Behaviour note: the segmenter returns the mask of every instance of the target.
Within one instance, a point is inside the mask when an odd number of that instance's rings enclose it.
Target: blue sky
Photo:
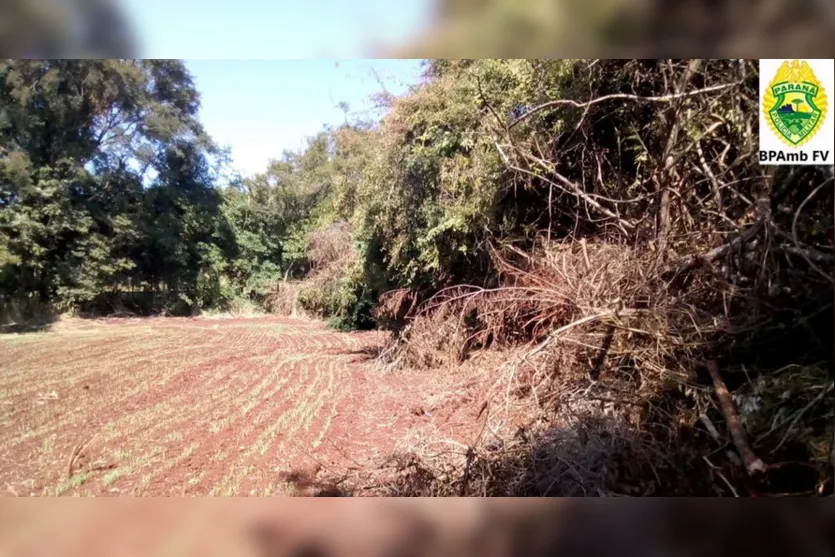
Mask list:
[[[284,150],[296,150],[303,146],[306,138],[322,130],[325,125],[337,125],[344,122],[345,115],[336,104],[343,101],[349,105],[348,119],[375,115],[370,95],[381,90],[380,82],[392,94],[399,95],[418,82],[421,70],[420,60],[361,60],[243,60],[186,60],[187,65],[201,94],[201,119],[206,129],[219,144],[231,148],[234,167],[245,175],[264,171],[270,159],[280,157]]]
[[[133,25],[144,58],[184,58],[202,95],[201,121],[218,143],[231,148],[235,167],[246,174],[264,171],[270,158],[278,158],[284,150],[301,148],[305,138],[320,131],[325,124],[341,124],[345,117],[336,105],[344,100],[356,116],[372,108],[367,97],[380,89],[378,78],[392,94],[401,94],[419,79],[420,63],[415,60],[362,60],[382,51],[383,46],[402,43],[421,31],[431,17],[432,0],[170,0],[119,0]]]

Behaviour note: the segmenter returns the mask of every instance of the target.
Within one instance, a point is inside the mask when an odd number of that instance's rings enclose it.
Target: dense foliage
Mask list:
[[[226,155],[212,143],[198,120],[199,96],[184,65],[178,61],[6,61],[0,63],[0,303],[4,320],[22,319],[40,307],[110,313],[117,311],[181,313],[226,306],[236,296],[256,297],[267,280],[278,277],[282,269],[282,243],[290,225],[305,218],[317,196],[297,178],[308,171],[313,182],[321,162],[325,138],[313,142],[310,150],[301,156],[289,155],[252,180],[235,180],[230,187],[219,187],[219,174]]]
[[[0,236],[6,258],[1,277],[4,303],[33,298],[67,307],[93,301],[97,296],[117,290],[170,290],[188,300],[209,268],[218,227],[213,217],[221,200],[213,187],[212,157],[217,151],[197,120],[199,97],[182,63],[169,61],[5,61],[0,68]]]

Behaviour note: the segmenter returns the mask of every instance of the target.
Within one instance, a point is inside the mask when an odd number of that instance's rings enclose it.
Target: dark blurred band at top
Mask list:
[[[131,24],[118,4],[110,0],[3,0],[0,4],[0,49],[4,56],[15,58],[95,58],[99,57],[118,58],[136,57],[139,53]]]
[[[397,43],[365,51],[367,57],[425,58],[532,57],[697,57],[784,58],[788,57],[831,58],[835,49],[835,0],[435,0],[429,25],[413,37],[405,37]],[[50,58],[55,57],[142,57],[144,45],[129,16],[115,0],[5,0],[0,3],[0,49],[6,57]],[[262,43],[250,43],[255,51],[244,55],[254,58],[283,58],[289,56],[264,36]],[[306,46],[312,54],[318,47],[315,20],[311,22],[310,45]],[[252,18],[259,18],[258,2],[241,3],[241,9],[251,11]],[[184,57],[183,53],[169,52],[166,57]],[[361,35],[372,30],[360,28],[352,30]],[[246,33],[245,29],[232,29],[229,33]],[[392,10],[398,9],[396,2],[390,4]]]

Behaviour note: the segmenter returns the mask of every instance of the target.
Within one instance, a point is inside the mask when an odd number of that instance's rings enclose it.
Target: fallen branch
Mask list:
[[[703,254],[693,254],[686,256],[669,266],[663,271],[662,275],[677,274],[691,270],[699,266],[717,259],[729,253],[733,250],[750,241],[759,233],[763,226],[763,221],[761,220],[756,222],[737,236],[731,241],[708,252]]]
[[[722,444],[721,436],[716,428],[712,422],[706,414],[701,414],[699,417],[708,432],[711,436],[717,443]]]
[[[779,249],[789,254],[798,256],[810,260],[822,263],[831,263],[835,260],[835,256],[811,248],[807,248],[785,245],[780,245]]]
[[[720,468],[712,463],[706,456],[703,456],[703,459],[718,476],[722,479],[725,484],[729,489],[734,497],[740,497],[737,491],[726,477],[722,473]]]
[[[745,431],[736,411],[734,403],[724,381],[719,373],[718,366],[715,361],[711,360],[706,363],[708,371],[711,376],[720,407],[728,427],[732,439],[749,475],[766,470],[766,465],[753,451],[748,443]]]
[[[591,263],[588,254],[586,240],[585,238],[581,238],[580,243],[582,250],[587,271],[591,269]]]
[[[712,186],[717,210],[721,214],[723,210],[723,202],[721,192],[722,186],[705,159],[705,155],[700,143],[700,140],[696,140],[695,145],[698,155],[700,165]]]

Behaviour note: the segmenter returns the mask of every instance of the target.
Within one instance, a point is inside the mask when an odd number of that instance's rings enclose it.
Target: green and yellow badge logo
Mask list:
[[[827,107],[827,98],[824,90],[808,63],[804,61],[794,60],[783,62],[773,79],[766,89],[763,99],[766,120],[779,139],[791,147],[798,147],[810,139],[818,131],[826,115]]]

